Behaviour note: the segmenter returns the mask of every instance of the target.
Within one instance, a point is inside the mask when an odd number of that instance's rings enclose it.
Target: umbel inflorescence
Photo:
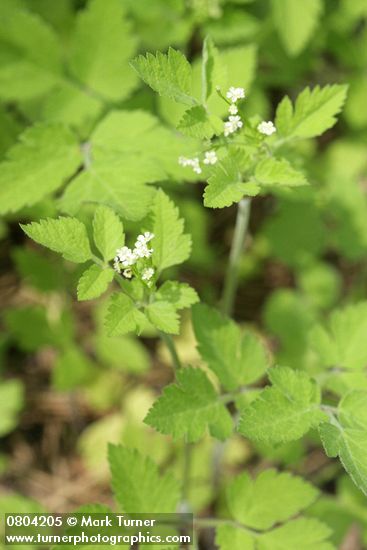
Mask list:
[[[225,98],[218,89],[218,92],[221,98],[229,104],[228,109],[229,114],[228,119],[223,122],[223,134],[226,139],[244,126],[244,122],[238,112],[238,101],[245,99],[246,95],[244,88],[231,86],[227,92]],[[200,157],[198,156],[191,158],[180,156],[178,160],[179,164],[184,167],[191,167],[194,172],[198,174],[202,174],[202,168],[200,164]],[[262,121],[257,126],[257,132],[266,136],[270,136],[276,132],[276,128],[272,121]],[[209,150],[204,153],[203,164],[208,165],[213,165],[217,163],[218,159],[217,154],[215,150]]]
[[[154,234],[150,232],[145,232],[137,237],[133,250],[126,246],[124,246],[116,250],[116,255],[114,259],[114,270],[122,274],[125,278],[130,279],[134,276],[139,278],[150,286],[155,272],[154,268],[150,264],[150,259],[155,249],[148,247],[148,243],[154,238]]]

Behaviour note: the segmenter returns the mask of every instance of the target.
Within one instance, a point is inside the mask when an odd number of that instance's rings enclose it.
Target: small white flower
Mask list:
[[[154,238],[154,234],[150,232],[145,232],[144,235],[145,241],[148,242]]]
[[[199,160],[197,157],[192,159],[180,156],[178,160],[179,164],[184,167],[190,166],[193,170],[195,173],[200,174],[202,173],[202,170],[200,166]]]
[[[124,268],[129,267],[135,263],[137,259],[136,255],[134,253],[131,249],[126,246],[121,247],[123,248],[117,250],[116,252],[116,256],[115,260],[117,260],[121,263]]]
[[[270,121],[266,122],[267,121],[263,121],[257,126],[257,130],[261,133],[269,136],[276,132],[276,128],[273,123],[274,122]]]
[[[123,276],[126,278],[131,279],[133,274],[131,269],[129,268],[128,268],[123,271]]]
[[[206,152],[205,153],[204,164],[209,165],[215,165],[218,159],[215,151],[208,151]]]
[[[224,124],[224,134],[226,137],[237,130],[243,126],[243,123],[239,115],[235,115],[237,116],[230,116],[228,122],[227,120]]]
[[[145,268],[142,273],[142,280],[146,281],[150,281],[153,276],[155,271],[154,270],[153,268]]]
[[[238,88],[231,86],[233,87],[230,87],[226,95],[226,96],[232,103],[236,103],[239,99],[241,99],[245,98],[245,90],[240,87],[236,87]]]
[[[238,109],[236,105],[233,103],[229,106],[228,110],[231,115],[236,115],[238,113]]]

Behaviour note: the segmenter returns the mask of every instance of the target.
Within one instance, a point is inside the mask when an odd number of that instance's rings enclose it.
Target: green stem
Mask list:
[[[222,312],[227,315],[231,315],[233,309],[236,292],[237,291],[239,266],[241,255],[243,249],[249,221],[251,201],[246,197],[239,202],[238,207],[235,228],[233,236],[229,260],[226,273],[222,297],[221,306]]]
[[[236,528],[241,529],[249,533],[254,536],[258,536],[260,533],[256,530],[247,527],[235,521],[229,519],[211,518],[194,518],[194,524],[199,527],[217,527],[221,525],[228,525]]]
[[[182,368],[182,364],[178,355],[176,347],[173,338],[168,334],[164,332],[160,331],[159,333],[160,337],[165,344],[171,356],[173,364],[176,370]]]
[[[191,507],[189,503],[190,479],[191,475],[190,477],[192,458],[192,445],[186,441],[185,441],[183,453],[183,469],[182,492],[182,499],[181,506],[190,513],[191,511]]]

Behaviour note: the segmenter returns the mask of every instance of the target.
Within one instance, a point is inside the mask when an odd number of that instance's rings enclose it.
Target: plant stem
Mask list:
[[[176,370],[182,368],[182,364],[179,358],[173,338],[168,334],[164,332],[160,331],[159,333],[162,340],[165,344],[171,356],[173,364]]]
[[[191,507],[189,503],[190,477],[191,464],[192,454],[192,445],[186,441],[185,442],[183,452],[183,469],[182,492],[182,500],[181,504],[182,508],[188,512],[191,512]]]
[[[248,197],[241,199],[238,205],[237,215],[228,264],[225,279],[221,303],[221,309],[224,314],[231,315],[233,309],[236,291],[237,291],[239,265],[249,222],[251,201]]]

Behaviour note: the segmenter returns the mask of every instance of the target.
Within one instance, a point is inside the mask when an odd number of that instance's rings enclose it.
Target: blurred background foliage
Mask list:
[[[105,300],[94,303],[76,303],[75,286],[80,270],[24,239],[18,222],[58,213],[67,199],[62,182],[48,188],[53,166],[46,167],[53,147],[30,151],[34,170],[25,163],[10,164],[17,154],[13,147],[26,129],[36,124],[60,123],[75,132],[83,152],[95,125],[114,110],[151,113],[152,128],[136,133],[136,119],[123,115],[114,135],[124,159],[120,178],[133,187],[138,164],[155,163],[162,173],[156,178],[175,200],[193,237],[193,254],[178,275],[197,289],[203,301],[215,304],[219,298],[234,222],[235,209],[209,210],[202,206],[203,185],[176,165],[182,144],[173,130],[182,112],[177,104],[155,95],[139,81],[127,62],[139,52],[179,48],[193,61],[195,85],[200,85],[200,55],[203,38],[210,34],[226,59],[232,85],[246,83],[246,117],[258,112],[265,119],[273,117],[274,107],[285,93],[294,98],[305,86],[346,81],[350,86],[346,106],[337,126],[313,143],[300,143],[293,149],[294,161],[308,172],[312,186],[294,194],[283,192],[254,199],[235,312],[236,319],[264,335],[276,363],[317,372],[320,350],[320,330],[335,308],[366,299],[367,281],[367,150],[367,0],[55,0],[0,0],[0,201],[1,275],[0,400],[1,474],[0,511],[70,510],[87,501],[111,502],[106,454],[106,442],[121,442],[149,454],[163,467],[169,463],[181,476],[182,447],[141,423],[157,392],[172,379],[170,359],[154,333],[136,337],[106,337],[101,320]],[[336,463],[327,459],[313,438],[272,449],[248,444],[242,437],[234,438],[223,447],[224,461],[219,483],[246,467],[255,473],[272,464],[300,473],[325,490],[309,513],[325,520],[334,530],[334,542],[347,550],[367,547],[367,513],[364,499]],[[208,438],[194,447],[190,498],[197,512],[209,513],[224,507],[222,496],[215,494],[210,466],[215,443]],[[176,344],[184,362],[200,364],[188,315]],[[4,205],[19,182],[23,182],[25,196],[32,177],[40,181],[40,198],[7,209]],[[358,317],[361,350],[365,345],[367,314]],[[68,202],[87,220],[89,206],[73,204],[73,196]],[[354,320],[345,318],[345,342]],[[126,222],[127,230],[135,231],[135,221]],[[339,384],[357,383],[345,378]]]

